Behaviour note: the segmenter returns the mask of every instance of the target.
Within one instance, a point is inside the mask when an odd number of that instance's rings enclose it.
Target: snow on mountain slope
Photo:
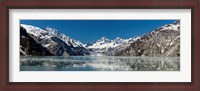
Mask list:
[[[39,44],[39,41],[41,45],[45,47],[47,47],[51,44],[52,44],[56,43],[50,38],[53,38],[55,36],[46,31],[38,27],[30,25],[22,24],[20,24],[21,26],[22,27],[26,30],[28,34],[36,40],[39,40],[37,41]]]
[[[89,49],[93,51],[94,52],[90,55],[97,55],[95,56],[102,54],[100,55],[105,55],[110,56],[114,54],[115,54],[115,52],[122,50],[132,43],[133,42],[139,38],[140,37],[136,37],[127,39],[123,39],[119,37],[115,38],[117,39],[111,40],[107,39],[106,37],[102,37],[102,38],[98,40],[94,43],[87,46],[87,49]]]
[[[46,56],[52,56],[53,54],[40,44],[36,42],[33,38],[29,36],[26,30],[22,27],[20,27],[20,55],[32,55],[37,56],[35,55]]]
[[[22,25],[19,27],[23,27],[27,32],[33,39],[44,47],[48,49],[52,54],[60,56],[63,55],[83,55],[88,54],[87,50],[83,47],[82,48],[82,43],[76,40],[74,40],[67,36],[58,32],[56,29],[53,29],[48,27],[44,30],[38,27],[33,26],[31,25],[21,24]]]
[[[38,27],[32,26],[33,25],[20,24],[22,27],[26,29],[27,33],[31,34],[35,36],[41,36],[43,34],[47,33],[47,31],[45,31],[42,29]]]
[[[102,37],[102,38],[98,40],[93,44],[89,46],[88,47],[88,48],[95,49],[102,49],[113,48],[119,45],[124,43],[126,41],[123,39],[119,38],[119,37],[113,40],[110,40],[105,37]]]
[[[93,52],[92,55],[100,55],[100,54],[109,56],[118,55],[116,56],[127,55],[135,55],[133,56],[140,55],[149,55],[154,56],[161,55],[165,55],[167,56],[172,54],[175,55],[175,53],[171,53],[175,51],[173,50],[178,50],[177,44],[180,44],[177,42],[180,38],[180,34],[179,36],[180,30],[180,21],[177,21],[171,24],[167,24],[158,28],[151,32],[138,37],[128,38],[130,39],[123,39],[119,37],[113,40],[110,40],[105,37],[103,37],[94,43],[87,46],[89,47],[86,47],[94,51]],[[150,51],[154,54],[149,53],[145,51],[143,52],[144,48],[145,49]],[[172,51],[168,52],[170,49],[167,51],[166,50],[167,47],[172,48]],[[159,54],[159,52],[163,53],[164,54]],[[142,52],[145,54],[140,53]],[[174,46],[173,48],[171,47]],[[142,47],[143,49],[141,49]],[[153,53],[154,51],[155,53]],[[158,47],[160,48],[157,48]],[[159,49],[161,50],[158,50]]]
[[[172,24],[167,24],[156,29],[157,30],[161,31],[166,30],[170,30],[179,31],[180,29],[180,21],[176,21]]]
[[[140,38],[141,37],[135,37],[127,39],[123,39],[119,37],[115,38],[114,40],[110,40],[105,37],[102,37],[102,38],[98,40],[94,43],[87,46],[87,48],[99,49],[100,48],[113,48],[123,44],[126,44],[131,43]]]
[[[123,50],[122,50],[115,54],[117,56],[153,56],[157,57],[164,56],[168,57],[171,56],[179,56],[180,54],[180,21],[176,21],[176,22],[162,26],[161,27],[156,29],[153,31],[142,36],[136,41],[132,43],[131,44],[131,45],[127,47]]]
[[[110,40],[105,37],[102,37],[102,38],[98,40],[93,44],[90,46],[87,47],[90,48],[96,48],[94,49],[103,48],[108,48],[114,46],[114,43],[110,41]]]
[[[30,25],[23,24],[19,24],[26,29],[28,33],[38,37],[40,38],[47,39],[54,37],[58,37],[59,38],[69,45],[69,46],[78,47],[82,47],[83,45],[80,41],[76,40],[73,39],[69,37],[64,34],[60,33],[55,29],[48,27],[44,30],[38,27]]]
[[[80,42],[80,41],[73,39],[68,36],[67,36],[64,34],[60,33],[55,29],[49,27],[48,26],[45,30],[49,32],[50,34],[54,35],[64,41],[69,45],[75,47],[83,47],[83,43]]]

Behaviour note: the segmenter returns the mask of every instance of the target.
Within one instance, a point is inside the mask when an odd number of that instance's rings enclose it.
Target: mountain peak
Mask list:
[[[104,36],[104,37],[101,38],[101,40],[110,40]]]
[[[97,40],[97,42],[110,42],[110,41],[108,38],[104,37],[100,38],[102,39]]]
[[[121,37],[117,37],[116,39],[123,39]]]
[[[125,42],[125,39],[123,39],[119,37],[118,37],[112,41],[116,42],[118,44]]]
[[[157,30],[161,31],[165,30],[169,30],[180,31],[180,20],[179,20],[175,21],[175,22],[171,24],[167,24],[156,29]],[[154,31],[153,30],[153,32],[154,32]]]
[[[57,31],[57,30],[52,28],[48,26],[44,29],[47,30],[52,30]]]
[[[173,23],[175,25],[180,25],[180,20],[178,20]]]
[[[30,25],[22,24],[20,24],[20,26],[26,29],[29,34],[34,34],[32,35],[37,36],[41,38],[41,39],[45,39],[43,38],[51,40],[52,37],[56,37],[60,39],[66,43],[67,45],[75,47],[82,47],[83,44],[79,41],[73,39],[68,36],[66,36],[66,35],[59,32],[58,30],[47,26],[44,30],[38,27]]]
[[[59,31],[55,29],[47,26],[45,29],[45,30],[54,35],[59,35],[61,33],[57,32]]]
[[[40,36],[41,34],[47,32],[42,29],[38,27],[26,24],[20,24],[20,27],[22,27],[26,29],[27,33],[29,33],[35,36]]]

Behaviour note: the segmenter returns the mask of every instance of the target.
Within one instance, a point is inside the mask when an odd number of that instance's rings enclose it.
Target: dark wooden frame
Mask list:
[[[1,79],[0,77],[1,83],[1,90],[10,91],[14,91],[18,90],[20,91],[25,90],[23,91],[30,90],[56,90],[54,91],[61,90],[125,90],[148,91],[183,91],[181,90],[188,91],[200,91],[200,70],[199,64],[200,66],[199,57],[199,28],[199,1],[197,0],[155,0],[131,0],[133,1],[127,0],[96,0],[98,1],[87,0],[83,1],[79,0],[69,0],[63,1],[65,0],[59,1],[54,0],[48,1],[40,1],[36,0],[32,1],[28,1],[18,0],[20,1],[12,0],[5,0],[1,2],[1,33],[0,31],[1,46],[0,44],[1,52],[0,56],[1,62]],[[9,45],[9,9],[191,9],[192,11],[192,59],[187,61],[192,61],[192,82],[181,82],[183,83],[173,82],[166,83],[164,82],[147,82],[149,83],[141,82],[130,82],[126,83],[114,82],[85,82],[80,83],[72,82],[68,82],[62,83],[54,82],[46,83],[48,82],[40,83],[39,82],[33,83],[29,83],[9,82]]]

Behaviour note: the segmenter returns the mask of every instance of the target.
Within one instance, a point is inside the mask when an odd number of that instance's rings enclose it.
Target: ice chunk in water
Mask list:
[[[20,70],[23,71],[180,71],[180,58],[178,57],[128,57],[110,56],[75,56],[65,57],[55,56],[35,57],[25,57],[25,56],[20,58]]]

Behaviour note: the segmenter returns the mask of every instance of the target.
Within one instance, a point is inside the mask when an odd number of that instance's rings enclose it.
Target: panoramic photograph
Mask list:
[[[180,71],[180,26],[180,20],[49,20],[29,20],[20,20],[20,47],[20,71]]]

